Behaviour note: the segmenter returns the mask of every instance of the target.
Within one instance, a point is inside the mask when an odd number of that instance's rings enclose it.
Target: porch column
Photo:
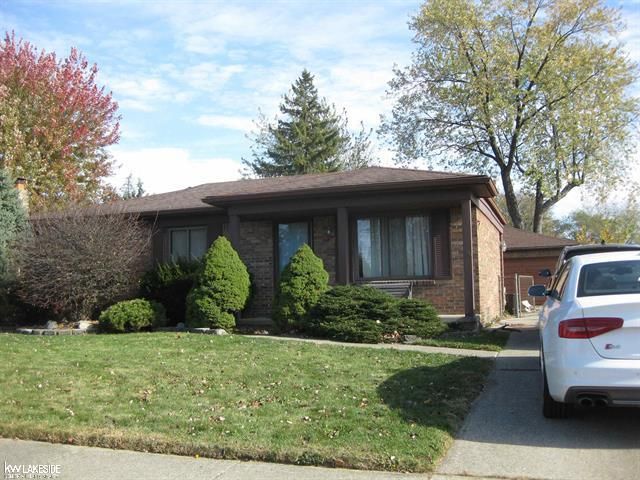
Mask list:
[[[464,302],[465,316],[471,318],[475,316],[474,308],[475,304],[474,264],[473,259],[474,254],[473,249],[473,236],[472,213],[472,207],[471,200],[466,200],[461,203],[462,211],[462,225],[463,247],[464,297]]]
[[[229,235],[229,239],[234,249],[238,250],[240,242],[240,217],[236,214],[229,214],[228,219],[229,217],[228,229]]]
[[[345,207],[338,207],[336,213],[336,243],[337,247],[336,270],[336,283],[344,285],[349,283],[349,274],[350,270],[349,265],[349,223],[348,212]]]

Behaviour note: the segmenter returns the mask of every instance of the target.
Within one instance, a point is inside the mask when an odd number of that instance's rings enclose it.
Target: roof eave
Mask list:
[[[522,251],[545,250],[563,249],[568,246],[573,246],[576,244],[563,244],[559,245],[533,246],[510,247],[507,245],[505,252]]]
[[[338,194],[350,194],[415,190],[423,188],[435,188],[440,189],[468,187],[473,190],[475,195],[482,198],[491,198],[497,195],[497,190],[493,181],[488,176],[476,176],[476,177],[446,178],[448,179],[407,181],[328,187],[321,187],[286,191],[251,194],[207,196],[202,201],[213,206],[222,207],[234,204],[270,200],[294,199],[304,196],[330,196]]]

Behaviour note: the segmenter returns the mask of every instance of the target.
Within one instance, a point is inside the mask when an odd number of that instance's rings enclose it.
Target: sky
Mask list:
[[[129,174],[141,178],[147,193],[160,193],[205,183],[241,178],[241,159],[250,157],[250,141],[247,136],[261,112],[271,119],[277,112],[281,98],[305,67],[314,75],[318,92],[340,110],[346,110],[351,125],[377,129],[381,116],[392,107],[385,94],[394,65],[409,65],[413,47],[407,23],[422,2],[413,0],[349,0],[179,1],[158,0],[118,1],[32,1],[0,0],[0,25],[37,46],[65,57],[74,45],[99,67],[98,83],[112,91],[122,114],[120,142],[109,149],[118,167],[110,182],[120,187]],[[620,7],[628,28],[620,36],[632,58],[640,62],[640,1],[611,1],[611,5]],[[376,141],[378,164],[393,166],[393,153],[380,141]],[[581,196],[577,192],[557,206],[555,214],[561,216],[580,204]]]

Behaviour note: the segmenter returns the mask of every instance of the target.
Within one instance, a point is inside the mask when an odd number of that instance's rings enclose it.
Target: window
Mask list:
[[[201,258],[205,254],[207,247],[207,235],[205,226],[196,228],[178,228],[170,230],[170,260],[175,261],[182,259],[189,259],[189,260]]]
[[[309,222],[281,223],[277,225],[278,245],[278,272],[282,272],[295,252],[305,243],[310,245],[309,236]]]
[[[615,261],[584,265],[581,270],[578,287],[578,297],[606,295],[633,294],[640,294],[640,261]]]
[[[358,274],[361,279],[380,278],[425,277],[431,275],[430,249],[430,222],[428,216],[399,216],[395,217],[374,217],[358,219],[356,223],[356,227],[358,258]]]
[[[551,296],[557,300],[561,300],[564,294],[568,280],[571,267],[571,263],[567,262],[563,266],[558,274],[557,279],[551,287]]]

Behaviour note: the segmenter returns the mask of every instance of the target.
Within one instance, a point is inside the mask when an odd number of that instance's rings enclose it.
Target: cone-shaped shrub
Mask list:
[[[187,297],[186,320],[187,325],[191,327],[204,327],[229,329],[235,326],[235,313],[245,308],[250,292],[250,278],[246,267],[230,243],[225,237],[221,236],[214,242],[205,255],[202,267],[196,278],[194,286]]]
[[[329,289],[328,284],[329,276],[324,267],[322,260],[316,256],[308,245],[303,244],[291,258],[289,263],[282,272],[273,308],[273,320],[281,332],[302,327],[309,311],[317,302],[321,295]]]

